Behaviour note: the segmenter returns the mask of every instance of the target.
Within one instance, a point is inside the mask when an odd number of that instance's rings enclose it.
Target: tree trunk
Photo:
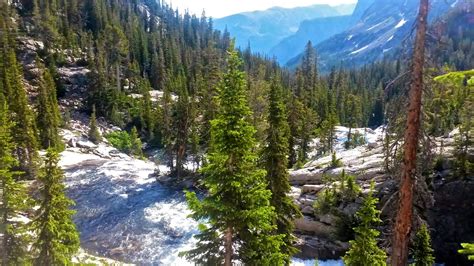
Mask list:
[[[232,237],[233,231],[231,227],[228,227],[225,233],[224,242],[225,240],[224,246],[225,244],[225,259],[224,266],[231,266],[232,264],[232,257],[233,253],[232,242]]]
[[[8,265],[9,259],[9,254],[8,254],[10,250],[8,246],[7,226],[8,220],[8,207],[6,199],[7,198],[5,189],[6,187],[5,182],[2,182],[2,210],[1,208],[2,214],[2,222],[0,225],[0,231],[3,235],[2,251],[0,253],[2,256],[2,265]]]
[[[116,69],[116,76],[117,90],[120,91],[121,91],[120,73],[120,66],[117,62]]]
[[[399,207],[396,219],[394,231],[394,236],[392,248],[392,266],[407,266],[409,237],[412,225],[413,205],[413,191],[416,169],[416,160],[418,140],[418,136],[420,128],[421,102],[423,86],[423,73],[424,57],[425,41],[429,0],[420,0],[419,12],[417,22],[417,27],[413,59],[413,69],[409,95],[410,99],[405,133],[404,156],[404,166],[400,181],[399,200]]]

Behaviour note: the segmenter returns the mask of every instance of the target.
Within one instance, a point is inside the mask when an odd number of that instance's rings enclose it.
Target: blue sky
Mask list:
[[[183,11],[187,9],[192,13],[200,15],[204,9],[208,17],[210,16],[217,18],[245,11],[264,10],[274,6],[289,7],[288,8],[300,6],[307,6],[315,4],[327,4],[334,5],[352,3],[358,2],[355,0],[165,0],[166,2],[171,3],[173,7]]]

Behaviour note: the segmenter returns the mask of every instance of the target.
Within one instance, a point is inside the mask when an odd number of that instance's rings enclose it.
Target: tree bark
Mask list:
[[[2,210],[1,208],[2,214],[2,224],[0,224],[0,231],[3,235],[3,241],[2,246],[3,252],[0,252],[1,255],[3,256],[2,261],[2,265],[8,265],[9,263],[9,256],[10,256],[9,252],[10,250],[8,246],[8,236],[7,232],[8,214],[8,210],[9,206],[7,205],[6,194],[9,193],[5,191],[6,186],[6,182],[2,182]]]
[[[232,239],[233,231],[231,227],[228,227],[225,233],[224,239],[225,243],[224,242],[225,248],[225,257],[224,266],[231,266],[232,264],[232,258],[233,252],[232,243]]]
[[[417,149],[420,126],[421,104],[423,85],[423,73],[424,59],[425,41],[427,26],[427,20],[429,0],[420,0],[419,14],[417,20],[417,27],[413,59],[413,64],[412,77],[409,95],[410,99],[405,134],[404,157],[404,166],[400,181],[399,200],[399,207],[396,219],[394,231],[394,237],[392,247],[392,266],[407,266],[409,237],[412,225],[413,205],[413,189],[415,181]]]

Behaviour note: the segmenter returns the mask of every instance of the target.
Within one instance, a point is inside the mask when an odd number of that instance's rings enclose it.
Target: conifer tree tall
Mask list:
[[[175,165],[175,176],[178,178],[182,177],[184,170],[184,165],[186,157],[187,148],[189,140],[190,118],[190,102],[188,90],[186,86],[182,80],[178,86],[178,98],[175,107],[174,117],[175,145],[176,164]]]
[[[382,221],[379,217],[380,211],[376,209],[376,205],[379,200],[373,196],[374,185],[372,183],[371,189],[360,208],[356,214],[359,224],[358,226],[354,228],[355,234],[355,240],[350,241],[351,246],[349,250],[343,258],[345,265],[352,266],[367,266],[365,265],[381,266],[386,265],[387,254],[377,246],[377,238],[380,234],[380,232],[373,228]]]
[[[42,75],[39,81],[39,87],[37,115],[37,122],[41,145],[43,149],[52,148],[59,150],[62,148],[61,137],[60,139],[59,130],[61,120],[56,93],[55,85],[52,77],[48,69],[45,69],[38,61],[40,71],[42,71]]]
[[[35,260],[35,265],[67,265],[71,264],[71,257],[78,251],[80,243],[79,236],[72,218],[74,212],[69,208],[75,203],[65,195],[65,188],[62,182],[64,178],[64,173],[58,164],[59,160],[59,154],[53,149],[48,149],[46,155],[44,167],[41,169],[39,179],[43,185],[40,190],[42,199],[39,211],[37,218],[34,222],[38,237],[37,241],[34,246],[37,250],[39,255]]]
[[[0,233],[2,236],[2,241],[0,245],[1,265],[22,265],[26,264],[27,252],[27,248],[29,244],[28,226],[19,221],[13,220],[20,215],[24,215],[31,202],[24,186],[16,181],[15,178],[20,173],[13,170],[19,163],[12,155],[15,145],[11,132],[13,124],[9,119],[9,115],[6,103],[3,98],[2,94],[0,94],[0,193]]]
[[[266,133],[266,142],[263,151],[263,157],[267,174],[267,180],[269,184],[269,188],[272,192],[271,203],[275,208],[277,215],[276,223],[277,227],[276,233],[284,235],[284,245],[281,246],[281,253],[291,255],[296,253],[297,249],[293,247],[295,239],[292,234],[294,229],[294,220],[301,216],[299,209],[294,203],[292,198],[287,195],[291,189],[289,182],[289,174],[287,169],[288,163],[288,139],[290,134],[287,119],[287,114],[283,94],[283,88],[279,85],[277,80],[274,79],[270,87],[268,120],[269,126]],[[289,260],[284,263],[288,264]]]
[[[102,137],[97,126],[96,115],[96,110],[95,105],[93,105],[89,125],[89,129],[88,136],[89,140],[96,144],[98,144],[101,140],[102,142]]]
[[[12,134],[15,138],[16,146],[13,152],[20,165],[19,168],[27,174],[30,178],[34,178],[37,170],[38,162],[37,142],[36,133],[36,128],[34,120],[34,116],[29,106],[25,90],[22,84],[22,75],[20,67],[17,61],[14,48],[15,40],[12,35],[13,27],[11,21],[9,12],[10,8],[5,2],[0,5],[0,12],[1,16],[0,21],[0,81],[3,84],[0,87],[8,105],[8,109],[12,114],[14,125],[12,129]]]
[[[414,266],[430,266],[434,265],[435,259],[434,261],[433,250],[431,247],[431,239],[429,231],[426,224],[422,224],[422,225],[416,234],[414,241],[413,250]]]
[[[131,154],[140,158],[141,157],[143,156],[142,145],[142,143],[138,134],[136,127],[133,127],[131,131],[130,137],[131,145]]]
[[[167,85],[163,90],[163,96],[161,100],[160,124],[161,142],[163,146],[164,150],[164,154],[166,165],[173,169],[174,165],[173,160],[173,139],[172,122],[171,117],[172,119],[172,104],[173,106],[171,92]]]
[[[257,168],[257,158],[254,152],[255,144],[254,134],[255,130],[247,120],[251,114],[247,101],[244,73],[239,70],[241,62],[236,52],[232,49],[229,53],[227,71],[219,86],[219,108],[217,118],[212,121],[211,133],[212,137],[212,152],[208,156],[208,164],[202,168],[203,184],[208,190],[207,196],[200,201],[194,192],[187,192],[188,205],[193,212],[192,217],[202,223],[199,227],[201,232],[195,236],[198,240],[197,247],[186,253],[187,258],[191,259],[198,263],[207,263],[232,265],[234,258],[238,258],[241,262],[251,265],[280,265],[288,259],[288,254],[282,254],[280,248],[283,244],[281,235],[273,235],[275,228],[273,222],[276,217],[274,209],[270,204],[271,193],[267,188],[267,183],[265,179],[265,171]]]

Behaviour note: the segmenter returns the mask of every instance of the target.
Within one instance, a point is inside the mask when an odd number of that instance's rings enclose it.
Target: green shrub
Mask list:
[[[332,154],[330,167],[332,168],[336,168],[344,166],[343,165],[343,163],[342,163],[340,158],[339,160],[336,156],[336,154],[334,151]]]
[[[313,205],[313,207],[316,213],[321,215],[330,213],[338,202],[338,198],[337,200],[338,195],[334,187],[329,187],[325,189],[324,189],[318,193],[318,196]]]
[[[356,183],[355,178],[356,180],[355,176],[351,175],[346,175],[344,170],[343,172],[341,181],[344,185],[344,189],[341,192],[344,198],[344,200],[348,201],[352,201],[356,199],[360,194],[361,190],[360,186]]]
[[[117,149],[123,152],[128,153],[130,152],[132,147],[132,143],[130,135],[125,131],[115,131],[105,136],[107,140]]]
[[[467,255],[469,260],[474,261],[474,243],[463,243],[460,245],[464,248],[457,251],[460,252],[458,253]]]
[[[299,160],[295,163],[295,164],[293,168],[296,170],[302,169],[304,167],[305,163],[303,161]]]

